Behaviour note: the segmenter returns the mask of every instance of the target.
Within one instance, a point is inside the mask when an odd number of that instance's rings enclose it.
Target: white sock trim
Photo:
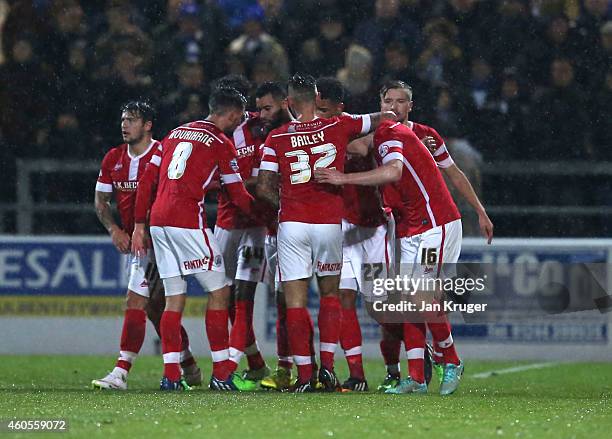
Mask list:
[[[136,358],[138,354],[133,352],[127,351],[120,351],[119,360],[125,361],[131,363],[133,363]]]
[[[243,352],[230,346],[229,351],[229,357],[230,361],[235,362],[233,363],[239,364],[244,354]]]
[[[211,351],[211,355],[213,362],[219,362],[224,361],[229,359],[229,350],[227,349],[222,349],[224,350],[215,351]]]
[[[362,350],[361,346],[357,346],[350,349],[344,351],[346,357],[358,355],[360,355],[362,354]]]
[[[424,359],[424,351],[426,351],[422,348],[415,348],[406,351],[406,358],[409,360]]]
[[[320,351],[325,352],[329,352],[334,353],[336,349],[337,343],[327,343],[321,342],[320,345]]]
[[[286,362],[293,363],[293,358],[291,357],[278,356],[278,361],[282,361]]]
[[[163,353],[163,360],[164,364],[169,363],[180,363],[180,352],[171,352],[167,353]]]
[[[453,338],[451,333],[448,338],[444,340],[437,343],[440,348],[445,349],[450,347],[453,343]]]
[[[298,366],[302,365],[306,365],[311,364],[311,356],[304,356],[294,355],[293,357],[295,362]]]

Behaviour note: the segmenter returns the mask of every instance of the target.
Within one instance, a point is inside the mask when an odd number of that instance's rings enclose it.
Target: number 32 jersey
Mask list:
[[[168,226],[195,229],[206,228],[206,218],[204,210],[204,198],[209,185],[218,170],[223,184],[230,184],[242,181],[236,160],[237,154],[231,142],[215,125],[207,121],[195,121],[179,127],[171,131],[162,142],[160,150],[153,157],[149,165],[159,166],[159,184],[156,197],[151,210],[150,226]]]
[[[314,224],[339,224],[343,216],[342,188],[331,185],[317,183],[314,179],[314,170],[318,168],[331,168],[343,172],[347,145],[351,139],[370,132],[370,115],[357,116],[343,115],[328,119],[316,119],[306,122],[293,121],[271,132],[264,145],[260,170],[279,172],[280,205],[279,222],[293,221]]]

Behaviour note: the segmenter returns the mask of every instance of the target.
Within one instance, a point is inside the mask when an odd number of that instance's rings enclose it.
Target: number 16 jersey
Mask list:
[[[331,168],[343,172],[347,145],[351,139],[368,133],[370,129],[370,115],[343,115],[328,119],[316,119],[306,122],[293,121],[271,132],[264,145],[260,169],[279,173],[280,205],[279,222],[300,222],[314,224],[340,224],[343,216],[342,188],[326,184],[317,183],[314,179],[314,170],[318,168]]]

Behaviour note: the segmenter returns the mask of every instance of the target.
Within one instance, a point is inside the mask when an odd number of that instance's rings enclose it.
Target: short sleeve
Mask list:
[[[371,128],[371,119],[369,114],[362,115],[344,115],[339,117],[339,121],[345,128],[347,132],[351,138],[362,136],[369,133]]]
[[[149,163],[150,164],[154,166],[159,168],[161,162],[163,147],[161,142],[152,156]]]
[[[234,183],[243,182],[241,177],[237,159],[237,153],[235,148],[229,140],[224,139],[224,141],[219,143],[219,157],[218,161],[219,169],[219,174],[221,179],[221,183],[225,185]]]
[[[381,125],[377,131],[374,139],[376,150],[377,161],[383,164],[389,163],[393,160],[398,160],[403,161],[404,140],[405,136],[402,136],[401,133],[394,129],[400,123],[395,123],[391,125]]]
[[[115,157],[114,151],[109,151],[104,158],[102,162],[101,167],[97,181],[95,190],[99,192],[112,193],[113,191],[113,183],[111,173],[111,171],[114,165],[113,160]]]
[[[434,129],[430,128],[427,134],[433,137],[436,141],[437,149],[433,152],[433,156],[436,163],[440,168],[447,168],[451,166],[454,162],[445,144],[444,140],[438,132]]]
[[[270,134],[261,148],[261,161],[259,169],[274,172],[279,172],[279,167],[277,155],[274,146],[271,135]]]

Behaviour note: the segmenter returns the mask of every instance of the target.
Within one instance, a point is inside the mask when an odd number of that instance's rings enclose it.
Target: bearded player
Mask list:
[[[134,226],[134,207],[138,182],[144,171],[145,167],[159,146],[159,142],[152,138],[154,111],[149,103],[142,101],[132,101],[121,107],[121,127],[124,144],[111,149],[103,159],[95,191],[95,207],[98,218],[109,233],[115,246],[120,253],[127,254],[128,272],[128,290],[126,296],[126,307],[120,345],[120,354],[114,369],[106,377],[92,381],[92,388],[126,390],[128,373],[142,346],[145,334],[147,314],[159,333],[159,321],[155,297],[155,291],[161,290],[149,284],[145,271],[150,254],[140,259],[130,252],[130,239]],[[197,385],[201,383],[201,373],[189,349],[189,340],[185,329],[181,327],[183,338],[181,354],[181,366],[186,381],[190,385]],[[114,221],[110,204],[114,192],[121,220],[121,226]]]

